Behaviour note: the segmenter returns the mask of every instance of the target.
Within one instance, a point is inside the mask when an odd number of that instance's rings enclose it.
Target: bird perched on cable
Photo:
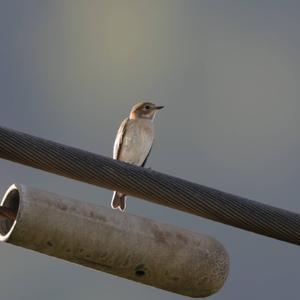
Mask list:
[[[154,134],[153,121],[158,110],[162,109],[164,106],[157,106],[150,102],[140,102],[133,106],[130,112],[129,117],[124,120],[123,121],[120,126],[115,140],[113,154],[113,158],[122,161],[139,166],[145,167],[144,166],[151,150],[154,139]],[[111,203],[111,207],[114,209],[119,209],[124,212],[126,205],[126,195],[115,190]]]

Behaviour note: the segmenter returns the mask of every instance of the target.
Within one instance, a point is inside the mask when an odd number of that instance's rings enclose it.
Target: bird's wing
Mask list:
[[[126,126],[129,119],[127,118],[125,119],[124,119],[119,128],[117,133],[114,145],[113,153],[113,157],[114,159],[118,159],[119,157],[121,146],[122,146],[123,138],[125,134],[126,130]]]
[[[152,149],[152,145],[144,161],[141,166],[142,167],[144,167],[147,161],[147,159],[148,159]]]

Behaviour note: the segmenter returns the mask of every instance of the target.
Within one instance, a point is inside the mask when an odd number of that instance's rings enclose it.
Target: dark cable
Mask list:
[[[263,235],[291,243],[300,245],[300,215],[295,213],[233,195],[155,171],[134,166],[99,155],[57,143],[5,128],[0,127],[0,157],[9,160],[49,172],[112,190],[118,190],[124,193],[189,213],[207,218],[219,222]]]

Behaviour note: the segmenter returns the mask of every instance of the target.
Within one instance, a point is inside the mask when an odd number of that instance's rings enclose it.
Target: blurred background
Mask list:
[[[122,119],[126,117],[131,106],[141,99],[150,100],[165,107],[155,119],[156,140],[148,165],[154,169],[212,187],[296,212],[300,211],[299,193],[300,107],[299,95],[300,91],[300,5],[298,1],[255,0],[251,1],[171,0],[91,0],[87,1],[71,0],[33,1],[1,0],[0,6],[0,125],[111,157],[116,131]],[[231,258],[230,275],[223,289],[209,299],[245,299],[296,299],[298,294],[300,253],[297,246],[257,235],[129,197],[128,212],[214,236],[226,247]],[[104,299],[109,300],[120,299],[183,299],[183,297],[68,263],[10,245],[0,244],[0,281],[1,299]],[[0,193],[4,194],[9,185],[16,182],[109,207],[112,192],[9,162],[0,160]]]

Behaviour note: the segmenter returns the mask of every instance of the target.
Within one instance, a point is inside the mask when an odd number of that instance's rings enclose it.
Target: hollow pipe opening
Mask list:
[[[13,218],[3,217],[5,216],[0,216],[0,241],[5,241],[8,239],[12,232],[16,224],[17,217],[19,209],[20,203],[20,194],[16,185],[12,185],[7,191],[4,196],[1,202],[0,208],[2,207],[6,208],[11,212],[14,217]]]

